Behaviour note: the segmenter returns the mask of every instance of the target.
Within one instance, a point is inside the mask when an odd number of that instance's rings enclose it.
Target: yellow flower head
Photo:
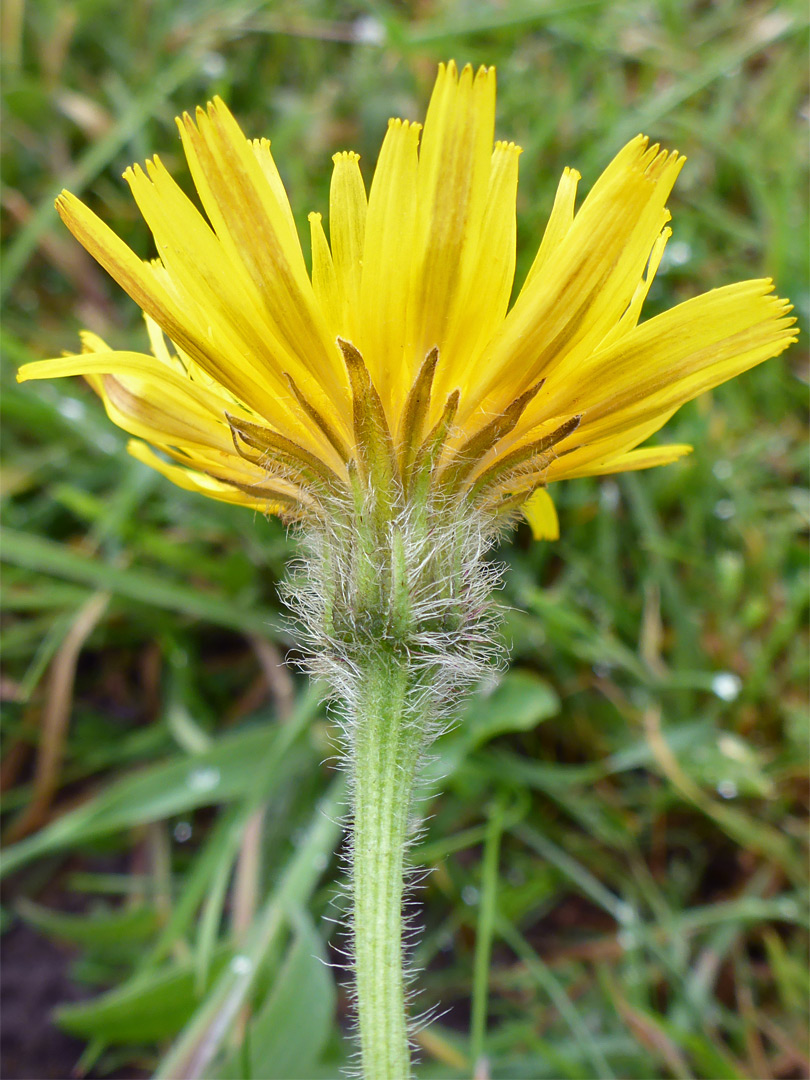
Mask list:
[[[511,309],[516,240],[515,215],[519,146],[494,140],[495,70],[441,64],[424,125],[391,119],[367,195],[356,153],[336,153],[329,202],[329,240],[319,214],[310,214],[312,270],[309,274],[288,200],[266,140],[248,140],[220,98],[177,122],[205,218],[174,182],[157,157],[123,174],[155,239],[158,260],[142,262],[98,217],[67,191],[56,200],[59,213],[74,235],[144,310],[152,353],[117,351],[85,332],[82,353],[23,366],[19,380],[83,374],[102,397],[111,419],[134,436],[129,450],[184,488],[293,519],[318,517],[329,497],[359,483],[402,500],[424,489],[497,517],[522,509],[538,536],[556,536],[556,518],[545,487],[562,478],[625,471],[671,462],[690,450],[681,445],[638,449],[684,402],[784,350],[795,338],[789,303],[774,296],[769,278],[712,290],[639,325],[640,311],[670,234],[666,201],[685,159],[637,136],[617,154],[576,212],[577,171],[565,169],[539,251]]]

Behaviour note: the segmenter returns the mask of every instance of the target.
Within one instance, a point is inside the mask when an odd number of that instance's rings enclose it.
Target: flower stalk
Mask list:
[[[362,1069],[364,1076],[388,1080],[403,1080],[411,1074],[405,1002],[405,982],[402,932],[403,879],[410,810],[415,773],[424,738],[419,727],[408,714],[410,672],[407,664],[392,657],[387,661],[374,657],[361,676],[363,688],[355,722],[352,768],[353,812],[352,892],[353,896],[353,945]]]
[[[403,915],[408,846],[416,824],[412,817],[413,793],[422,756],[448,722],[461,696],[499,655],[494,633],[497,615],[488,598],[499,578],[499,568],[484,558],[500,527],[462,501],[439,498],[418,483],[407,493],[400,476],[390,468],[389,435],[361,415],[357,425],[366,429],[365,440],[358,440],[360,467],[353,472],[352,497],[332,499],[319,527],[302,530],[302,556],[288,580],[285,597],[296,618],[298,635],[307,645],[306,669],[329,685],[341,734],[342,763],[350,775],[351,942],[362,1074],[370,1080],[404,1080],[411,1075],[406,993],[407,983]]]

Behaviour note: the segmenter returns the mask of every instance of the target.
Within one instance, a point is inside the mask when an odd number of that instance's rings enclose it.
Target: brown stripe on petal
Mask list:
[[[208,475],[225,483],[257,499],[265,499],[274,504],[273,512],[287,522],[302,521],[310,517],[323,517],[323,511],[317,501],[306,497],[303,492],[298,498],[292,496],[264,483],[256,484],[241,483],[232,479],[224,479],[209,470],[204,470]]]
[[[540,380],[518,397],[498,416],[472,436],[456,451],[442,471],[439,482],[448,491],[455,491],[459,488],[481,460],[497,443],[514,429],[526,407],[539,391],[546,380]]]
[[[190,408],[184,410],[171,386],[161,394],[151,387],[149,393],[137,394],[126,385],[126,377],[104,372],[97,376],[85,371],[84,378],[100,393],[111,419],[126,431],[155,442],[185,443],[205,447],[220,448],[227,445],[227,430],[216,415],[202,418]],[[114,416],[111,409],[120,414]],[[93,382],[97,377],[99,384]]]
[[[76,238],[138,305],[154,320],[173,342],[196,361],[203,370],[242,401],[250,401],[257,410],[263,412],[276,408],[277,392],[273,393],[272,369],[254,366],[246,349],[220,337],[218,323],[213,327],[214,337],[207,339],[203,330],[183,307],[171,281],[159,261],[147,262],[142,260],[107,226],[74,196],[65,190],[55,202],[61,218]]]
[[[269,429],[226,413],[226,418],[230,426],[235,448],[241,456],[259,466],[277,470],[286,479],[301,486],[325,493],[333,492],[342,485],[339,477],[321,460],[293,441]],[[258,451],[254,456],[248,448]]]
[[[336,451],[344,462],[348,462],[351,456],[351,451],[342,437],[334,427],[311,403],[302,392],[293,378],[287,371],[283,373],[298,403],[309,418],[313,421]]]
[[[472,485],[470,495],[474,501],[482,500],[497,486],[508,487],[510,477],[527,474],[536,462],[539,468],[548,463],[547,459],[543,460],[548,451],[578,428],[582,419],[582,414],[578,414],[567,419],[555,429],[538,439],[514,450],[497,460],[482,473]]]
[[[336,367],[330,354],[297,236],[290,237],[288,224],[275,196],[241,130],[223,102],[216,97],[206,111],[198,108],[195,125],[187,121],[185,128],[209,192],[217,207],[214,227],[221,239],[240,261],[253,281],[274,331],[290,356],[296,359],[340,401],[341,396]]]

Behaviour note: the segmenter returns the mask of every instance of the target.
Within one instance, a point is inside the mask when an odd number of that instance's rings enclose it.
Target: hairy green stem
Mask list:
[[[491,522],[470,511],[463,502],[431,501],[428,490],[414,490],[409,497],[395,484],[387,491],[368,463],[350,469],[351,499],[335,499],[320,527],[303,534],[302,558],[285,585],[284,595],[299,623],[310,673],[328,682],[340,724],[345,761],[351,773],[352,829],[353,958],[362,1073],[366,1080],[407,1080],[411,1075],[403,941],[403,882],[413,787],[420,756],[450,720],[463,694],[478,682],[499,652],[493,632],[498,616],[488,601],[500,569],[484,558],[496,535]],[[376,423],[373,399],[363,422]],[[431,459],[418,466],[430,472]]]
[[[425,734],[409,713],[408,702],[410,675],[407,662],[376,655],[365,665],[356,709],[354,735],[353,815],[354,819],[353,857],[354,943],[357,1002],[363,1076],[369,1080],[404,1080],[411,1075],[404,990],[402,924],[403,871],[414,776]]]

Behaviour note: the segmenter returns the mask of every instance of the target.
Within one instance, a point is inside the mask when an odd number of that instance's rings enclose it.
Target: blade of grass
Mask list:
[[[266,636],[279,621],[276,613],[268,609],[245,609],[224,598],[206,594],[192,588],[171,582],[158,575],[136,569],[124,569],[70,550],[57,543],[38,536],[3,527],[0,531],[0,558],[11,564],[98,588],[140,603],[200,619],[241,632],[248,632]]]
[[[599,1045],[560,982],[513,924],[500,914],[495,921],[498,934],[523,962],[527,970],[543,992],[548,995],[575,1038],[587,1052],[594,1074],[604,1080],[614,1080],[615,1075]]]
[[[197,755],[172,758],[117,781],[89,802],[62,816],[33,836],[27,838],[5,851],[0,873],[7,874],[35,857],[134,825],[161,819],[196,807],[240,798],[256,776],[270,769],[274,780],[293,765],[291,757],[311,719],[319,694],[315,691],[305,696],[296,719],[280,727],[266,724],[215,739],[209,751]],[[310,760],[313,750],[306,747],[306,761]]]
[[[476,1075],[480,1072],[484,1056],[492,938],[495,924],[498,882],[498,863],[505,811],[504,798],[498,797],[491,809],[488,818],[481,871],[481,887],[476,937],[473,980],[470,1043],[470,1055]]]
[[[336,819],[345,804],[346,785],[344,776],[334,780],[316,809],[307,835],[291,859],[279,882],[257,916],[244,940],[237,963],[232,963],[226,968],[160,1064],[155,1074],[155,1080],[195,1080],[204,1075],[253,988],[267,956],[273,948],[288,922],[287,910],[305,904],[322,871],[324,858],[330,855],[343,829]]]
[[[156,71],[142,94],[134,97],[129,106],[111,127],[108,134],[89,146],[81,157],[53,187],[41,201],[6,252],[2,284],[0,284],[0,300],[6,296],[38,245],[43,232],[47,229],[56,216],[54,201],[63,188],[67,187],[75,194],[80,195],[87,186],[110,162],[144,124],[164,103],[174,90],[193,74],[198,66],[204,42],[194,40],[192,44],[161,70]]]
[[[13,843],[37,829],[47,812],[59,784],[59,778],[71,709],[76,668],[84,644],[102,618],[109,604],[110,595],[103,591],[92,595],[80,609],[55,656],[52,667],[43,711],[32,795],[23,813],[12,822],[4,838],[5,843]]]

